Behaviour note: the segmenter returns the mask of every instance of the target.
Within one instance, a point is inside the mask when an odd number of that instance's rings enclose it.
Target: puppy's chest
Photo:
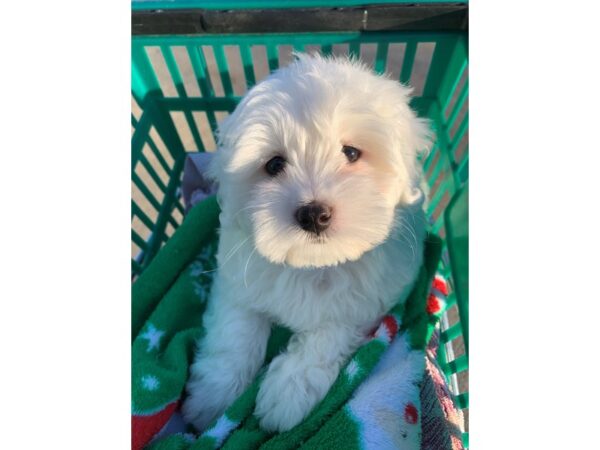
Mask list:
[[[357,317],[352,317],[361,298],[366,299],[366,293],[358,283],[345,279],[344,275],[325,269],[305,273],[294,270],[289,273],[284,272],[271,274],[270,283],[259,283],[256,294],[252,299],[252,307],[270,316],[272,320],[297,331],[316,327],[321,323],[336,320],[347,322],[352,321],[357,321]],[[363,307],[363,311],[367,316],[369,312]]]
[[[407,281],[393,275],[390,266],[381,264],[380,257],[377,263],[366,258],[355,263],[334,267],[315,269],[295,269],[279,265],[273,265],[266,261],[257,261],[248,272],[242,284],[238,278],[238,290],[244,294],[238,298],[244,306],[267,315],[272,321],[286,326],[295,331],[300,331],[318,328],[321,324],[333,322],[358,327],[369,326],[390,308],[399,298]]]

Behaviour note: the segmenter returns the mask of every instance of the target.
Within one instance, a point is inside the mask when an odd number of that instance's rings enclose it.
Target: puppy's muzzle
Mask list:
[[[318,235],[330,226],[332,215],[332,208],[324,204],[315,201],[297,208],[295,215],[296,220],[302,229],[309,232],[314,233]]]

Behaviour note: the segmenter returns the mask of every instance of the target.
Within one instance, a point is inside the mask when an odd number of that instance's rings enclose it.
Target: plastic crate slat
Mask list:
[[[163,234],[164,234],[167,223],[176,224],[171,215],[174,203],[177,201],[176,194],[181,176],[186,156],[186,154],[181,154],[175,161],[172,174],[167,187],[163,202],[159,210],[158,216],[149,247],[147,258],[143,264],[148,264],[160,248],[160,241]]]
[[[455,400],[457,404],[460,409],[464,409],[468,408],[469,404],[469,394],[470,393],[467,392],[460,394],[455,397]]]
[[[305,44],[301,42],[294,42],[292,45],[294,51],[297,52],[304,52],[305,48]]]
[[[233,89],[231,79],[229,75],[230,71],[225,54],[224,49],[222,45],[213,46],[214,56],[215,54],[215,59],[220,76],[224,91],[225,96],[233,96]]]
[[[433,144],[432,148],[423,165],[423,168],[424,172],[428,172],[431,165],[436,158],[437,155],[439,160],[440,159],[438,142],[437,141]]]
[[[175,231],[177,229],[179,225],[177,223],[173,218],[172,216],[168,216],[167,219],[167,223],[171,225]],[[165,242],[168,238],[168,235],[165,240],[166,232],[166,230],[164,230],[162,236],[161,235],[161,240]]]
[[[154,70],[154,67],[146,50],[146,46],[143,42],[141,45],[136,45],[132,43],[132,58],[134,62],[132,66],[132,86],[134,93],[134,97],[139,105],[144,108],[143,102],[147,94],[151,92],[162,92],[162,88]]]
[[[469,146],[467,141],[465,148],[462,152],[462,157],[460,161],[457,161],[458,165],[457,168],[457,172],[461,170],[463,167],[468,161],[468,154]]]
[[[436,165],[436,166],[429,177],[430,182],[432,187],[434,186],[437,181],[441,178],[442,180],[441,185],[446,177],[448,169],[448,165],[442,156]],[[439,185],[437,190],[435,195],[439,194]]]
[[[165,171],[169,176],[171,171],[171,167],[170,167],[158,148],[158,147],[154,141],[148,135],[148,139],[146,141],[152,152],[154,157],[155,157],[161,166],[164,171]]]
[[[460,143],[465,133],[468,126],[468,112],[464,117],[461,123],[452,140],[452,145],[451,143],[450,150],[451,154],[453,154]]]
[[[206,115],[211,128],[211,132],[213,133],[213,138],[217,143],[216,131],[217,133],[218,127],[218,122],[215,114],[213,110],[209,109],[207,110],[206,111]]]
[[[458,35],[450,35],[443,39],[439,39],[433,40],[435,47],[432,55],[429,73],[424,81],[423,95],[429,97],[435,97],[442,99],[440,95],[440,88],[445,82],[449,74],[452,75],[454,69],[453,60],[457,59],[455,56],[458,40]]]
[[[162,50],[165,61],[174,83],[177,91],[180,98],[187,99],[187,94],[184,88],[182,76],[173,54],[172,48],[171,46],[163,47]],[[189,109],[183,110],[188,127],[192,134],[196,147],[199,151],[203,151],[204,149],[201,139],[197,131],[193,118]]]
[[[443,215],[440,215],[434,224],[431,228],[432,232],[436,234],[438,234],[441,228],[444,226]]]
[[[463,185],[467,182],[468,178],[468,169],[469,165],[467,160],[466,163],[463,168],[459,173],[459,178],[461,182]]]
[[[205,147],[199,132],[195,121],[192,115],[192,112],[188,109],[184,111],[184,116],[187,122],[196,146],[198,151],[205,152]]]
[[[450,293],[446,299],[446,306],[449,307],[453,306],[457,301],[456,295],[454,293]],[[449,268],[446,272],[446,275],[443,276],[447,279],[450,272]]]
[[[212,96],[212,92],[208,82],[204,57],[197,45],[189,45],[189,44],[185,46],[189,56],[192,69],[194,73],[200,89],[201,95],[205,97],[209,97]]]
[[[162,53],[170,76],[177,92],[178,96],[182,98],[186,98],[187,94],[184,88],[184,84],[178,67],[175,60],[172,50],[172,46],[166,46],[162,45],[160,49]]]
[[[443,371],[443,366],[447,365],[446,364],[447,356],[446,345],[442,343],[441,342],[438,346],[437,355],[436,360],[437,360],[441,370]]]
[[[374,69],[376,72],[381,74],[384,73],[387,61],[387,56],[389,47],[388,43],[379,43],[377,46]]]
[[[449,342],[458,337],[462,334],[462,329],[460,323],[456,323],[449,328],[443,331],[440,336],[441,341],[445,343]]]
[[[132,199],[131,205],[132,211],[132,215],[137,216],[144,225],[150,230],[152,230],[154,226],[154,223],[140,207]]]
[[[443,156],[444,155],[440,155],[436,164],[432,171],[430,177],[429,175],[429,179],[431,182],[431,186],[433,186],[437,180],[442,170],[447,169],[447,162]]]
[[[357,59],[360,57],[360,42],[356,40],[353,40],[349,45],[349,56],[350,56]]]
[[[443,105],[442,111],[447,111],[450,103],[453,97],[453,94],[456,90],[464,73],[468,66],[468,60],[462,60],[457,64],[460,64],[457,73],[457,75],[450,88],[449,93]]]
[[[252,87],[256,82],[254,72],[254,67],[251,53],[249,45],[240,45],[240,54],[243,66],[247,84]]]
[[[468,432],[464,432],[462,435],[463,446],[466,448],[469,448],[469,434]]]
[[[468,95],[468,79],[464,85],[462,89],[450,115],[447,121],[447,125],[448,129],[451,129],[455,121],[463,106]]]
[[[182,205],[180,200],[179,199],[176,203],[175,201],[175,208],[183,215],[185,215],[185,210],[183,205]]]
[[[239,45],[241,41],[248,45],[288,45],[297,42],[308,44],[314,44],[316,39],[321,43],[336,44],[345,44],[353,42],[368,43],[377,43],[384,42],[402,43],[410,41],[447,42],[452,46],[462,34],[452,32],[436,31],[424,33],[419,31],[405,31],[401,33],[392,33],[384,31],[370,31],[366,33],[359,31],[331,32],[287,34],[272,33],[258,34],[250,33],[220,34],[188,35],[140,36],[134,36],[132,40],[133,44],[141,42],[145,45],[190,45],[191,42],[195,45]]]
[[[266,45],[266,51],[267,61],[269,69],[271,72],[275,71],[278,67],[278,54],[276,45],[272,43]]]
[[[416,52],[417,43],[413,40],[409,40],[406,44],[402,66],[400,74],[400,81],[404,84],[409,84],[412,73]]]
[[[447,112],[448,106],[468,66],[468,44],[466,36],[462,35],[455,35],[456,37],[453,41],[447,40],[448,45],[452,44],[449,49],[450,55],[448,59],[440,67],[439,71],[444,73],[440,77],[440,81],[438,86],[431,85],[434,92],[441,103],[443,113]]]
[[[142,266],[136,261],[133,258],[131,261],[132,266],[132,270],[136,275],[140,274],[142,270]]]
[[[157,185],[162,192],[166,192],[166,186],[163,182],[147,159],[145,155],[141,154],[139,160],[139,161],[146,170],[152,179]]]
[[[134,171],[132,174],[132,180],[136,186],[142,193],[148,202],[158,211],[160,211],[161,207],[160,203],[156,197],[150,191],[144,183]]]
[[[449,186],[449,183],[447,179],[444,179],[440,184],[435,194],[431,200],[428,208],[432,213],[434,212],[446,193],[450,191],[448,190]]]
[[[198,98],[178,99],[180,98],[164,98],[160,99],[160,103],[165,106],[168,110],[183,111],[187,109],[192,110],[200,110],[208,115],[211,114],[214,118],[214,111],[232,111],[241,99],[241,97],[233,96],[235,97],[220,97]]]
[[[150,122],[148,114],[143,113],[138,122],[132,137],[131,139],[132,163],[133,168],[137,162],[137,161],[142,153],[144,144],[148,135],[150,128]]]
[[[167,214],[166,223],[169,223],[175,230],[179,225],[175,220],[172,215],[172,208],[171,211]],[[164,230],[162,234],[166,234]],[[173,207],[174,207],[176,202],[174,202]]]
[[[449,170],[451,178],[453,190],[448,193],[452,195],[455,190],[459,188],[460,183],[456,174],[453,153],[449,144],[448,130],[444,124],[442,112],[439,108],[439,103],[435,102],[432,106],[432,114],[434,119],[438,125],[438,132],[437,137],[439,141],[440,153],[440,158],[443,158],[450,170]]]
[[[148,246],[147,242],[133,230],[131,230],[132,241],[142,250],[147,250]]]
[[[169,240],[172,235],[177,229],[178,226],[177,226],[176,222],[173,222],[169,221],[173,229],[171,236],[168,235],[165,227],[165,231],[161,237],[161,241],[164,243],[165,243]],[[171,219],[173,219],[172,217],[171,215]],[[175,223],[175,225],[172,224]]]
[[[438,360],[439,365],[447,380],[448,379],[454,374],[451,369],[447,362],[442,362]],[[445,355],[447,355],[447,352],[444,352]]]
[[[448,367],[452,374],[453,373],[459,373],[468,369],[468,360],[467,356],[463,354],[459,357],[449,362],[448,363]]]
[[[458,167],[457,172],[461,182],[465,182],[467,180],[468,176],[468,169],[469,161],[468,154],[465,154],[465,155],[462,160]],[[468,150],[468,145],[465,151],[466,153]]]

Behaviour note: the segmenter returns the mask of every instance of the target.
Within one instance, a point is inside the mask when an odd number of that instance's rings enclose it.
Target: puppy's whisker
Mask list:
[[[244,284],[246,288],[248,288],[246,275],[247,275],[248,266],[253,255],[257,248],[255,245],[254,248],[250,254],[246,263],[244,271]]]
[[[415,248],[418,244],[415,232],[409,225],[408,223],[404,221],[402,217],[399,217],[398,225],[402,228],[399,230],[399,236],[405,239],[405,243],[409,245],[411,249],[413,257],[413,262],[416,258],[416,253]],[[412,239],[412,242],[402,231],[402,229],[406,229]],[[395,241],[402,242],[397,239],[391,238]],[[413,244],[414,241],[414,246]]]
[[[203,271],[197,274],[196,276],[198,276],[210,273],[215,272],[218,270],[218,266],[217,268],[205,271]]]
[[[413,252],[413,259],[415,256],[415,249],[416,239],[412,239],[412,240],[406,235],[402,233],[400,236],[404,238],[410,247]]]
[[[413,240],[414,245],[413,250],[413,255],[415,251],[414,249],[418,244],[416,234],[413,227],[412,229],[408,224],[409,223],[405,223],[404,226],[410,234]]]
[[[235,218],[241,213],[244,211],[249,210],[256,210],[261,208],[252,204],[241,209],[234,214],[233,218]]]
[[[406,221],[402,218],[401,217],[402,222],[401,223],[409,232],[413,238],[415,245],[417,244],[417,240],[416,235],[414,231],[414,227],[411,228],[407,221]]]
[[[410,214],[410,218],[411,218],[413,224],[413,228],[417,228],[416,227],[415,215],[414,214]]]
[[[400,237],[404,239],[403,240],[392,238],[392,240],[405,244],[406,244],[411,248],[412,254],[412,260],[414,261],[416,257],[415,249],[414,249],[413,245],[405,236],[401,234]]]
[[[198,276],[201,275],[209,273],[215,272],[226,264],[233,256],[236,252],[240,250],[243,245],[248,241],[249,237],[245,238],[242,242],[238,244],[226,255],[225,260],[221,265],[216,268],[211,270],[205,271],[199,273]]]
[[[224,265],[233,255],[234,254],[249,240],[250,236],[247,237],[239,243],[226,255],[224,263],[221,265]]]

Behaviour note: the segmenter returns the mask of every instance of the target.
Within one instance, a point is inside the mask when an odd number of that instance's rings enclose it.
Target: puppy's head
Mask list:
[[[218,148],[210,171],[219,184],[219,198],[222,209],[222,225],[237,224],[251,236],[258,252],[273,263],[283,263],[297,267],[322,267],[356,259],[385,240],[393,227],[395,208],[409,205],[419,197],[416,155],[429,146],[427,123],[416,117],[408,105],[410,90],[397,82],[375,75],[358,63],[344,59],[328,59],[317,56],[300,55],[294,63],[276,72],[250,90],[236,109],[220,127]]]

